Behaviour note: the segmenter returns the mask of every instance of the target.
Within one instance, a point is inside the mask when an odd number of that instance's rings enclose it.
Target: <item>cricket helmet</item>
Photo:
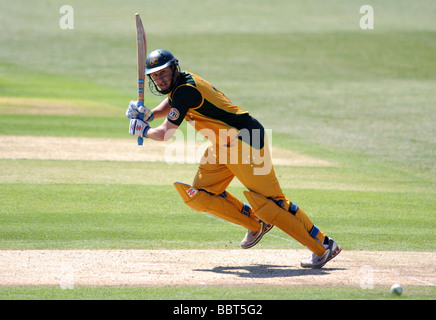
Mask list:
[[[146,61],[145,73],[149,78],[149,85],[150,91],[154,94],[168,94],[175,88],[180,71],[178,61],[170,51],[163,49],[158,49],[153,51],[147,56]],[[151,74],[166,68],[168,67],[172,67],[172,74],[171,83],[169,87],[164,90],[160,89],[151,76]]]
[[[163,69],[169,66],[176,66],[178,65],[178,61],[173,55],[170,51],[163,49],[158,49],[153,51],[147,56],[146,61],[146,65],[145,74],[148,75]]]

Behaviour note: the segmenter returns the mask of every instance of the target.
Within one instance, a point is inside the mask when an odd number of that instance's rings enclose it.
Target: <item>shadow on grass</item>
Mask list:
[[[326,275],[335,270],[346,270],[343,268],[333,268],[311,269],[302,269],[288,266],[258,264],[257,265],[245,266],[221,266],[215,267],[211,269],[194,269],[193,271],[207,272],[211,272],[219,274],[228,274],[235,275],[242,278],[273,278],[292,277],[314,275]]]

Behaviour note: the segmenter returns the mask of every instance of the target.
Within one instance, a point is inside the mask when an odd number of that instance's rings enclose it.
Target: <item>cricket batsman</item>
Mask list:
[[[261,124],[247,112],[235,105],[220,91],[204,79],[190,72],[182,72],[177,59],[167,50],[159,49],[152,52],[147,56],[145,73],[148,77],[150,90],[155,94],[168,95],[158,106],[151,110],[132,101],[126,110],[126,115],[130,120],[129,135],[160,141],[170,140],[184,119],[211,142],[201,160],[192,185],[178,182],[173,184],[186,205],[197,211],[206,212],[245,228],[247,232],[240,245],[245,249],[255,246],[267,232],[276,226],[308,248],[312,253],[310,259],[301,261],[302,268],[320,268],[340,253],[341,249],[336,242],[317,227],[297,204],[289,200],[283,193],[274,171],[265,130]],[[244,203],[226,189],[235,176],[247,189],[244,194],[249,204]],[[167,117],[162,124],[153,128],[148,125],[153,119]],[[143,121],[138,117],[140,112],[144,114]]]

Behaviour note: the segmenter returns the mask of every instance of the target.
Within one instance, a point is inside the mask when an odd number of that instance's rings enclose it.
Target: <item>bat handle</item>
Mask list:
[[[138,137],[137,141],[139,146],[143,145],[143,137]],[[144,120],[144,113],[139,113],[138,118],[142,120]],[[138,107],[143,106],[144,106],[144,103],[142,101],[138,101]]]

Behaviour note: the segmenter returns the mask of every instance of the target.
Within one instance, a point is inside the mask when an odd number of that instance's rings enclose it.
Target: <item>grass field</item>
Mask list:
[[[128,136],[128,122],[124,115],[126,106],[136,95],[136,46],[133,14],[140,11],[146,31],[149,49],[166,48],[175,54],[183,68],[203,76],[224,92],[236,104],[248,110],[268,128],[273,128],[272,145],[334,163],[330,166],[278,166],[274,168],[286,195],[307,211],[314,221],[336,239],[345,250],[436,251],[436,29],[434,1],[374,1],[374,30],[362,30],[359,26],[361,2],[357,1],[205,1],[167,1],[164,7],[157,2],[131,1],[68,1],[74,9],[74,30],[64,30],[59,26],[61,1],[39,1],[33,4],[7,0],[0,4],[0,136],[73,137],[123,139],[135,149],[136,140]],[[175,181],[191,182],[198,166],[194,164],[171,164],[155,162],[51,160],[12,158],[0,156],[0,249],[237,249],[244,230],[190,210],[183,205],[171,184]],[[361,299],[391,299],[384,289],[301,287],[296,288],[266,287],[245,288],[201,287],[104,288],[84,287],[67,290],[51,287],[0,287],[0,299]],[[285,241],[283,232],[275,230],[258,245],[262,249],[302,248],[297,242]],[[412,299],[436,299],[436,287],[416,285],[404,297]],[[241,198],[244,189],[236,180],[229,189]],[[152,107],[161,99],[146,92],[146,104]]]

